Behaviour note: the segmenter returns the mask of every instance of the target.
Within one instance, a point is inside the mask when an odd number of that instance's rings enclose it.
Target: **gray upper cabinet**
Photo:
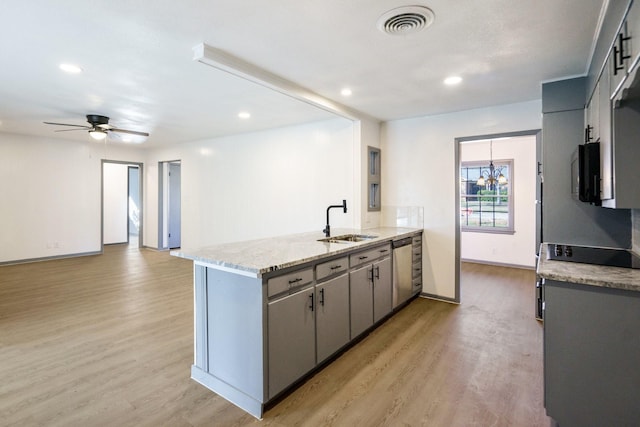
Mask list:
[[[286,296],[268,303],[268,394],[271,399],[314,367],[316,354],[315,345],[314,287],[310,286],[301,290],[295,294]]]
[[[611,199],[613,191],[613,161],[612,154],[613,150],[612,143],[611,106],[610,97],[613,89],[612,84],[613,52],[607,57],[607,61],[599,80],[599,90],[598,95],[599,99],[598,106],[599,111],[598,115],[598,119],[600,150],[600,171],[601,181],[600,196],[601,200]]]
[[[630,72],[636,68],[640,59],[640,2],[634,1],[628,13],[627,18],[625,23],[626,27],[627,47],[629,59],[626,63],[628,72]]]
[[[349,295],[349,276],[344,272],[343,274],[320,284],[316,284],[316,331],[317,353],[317,362],[320,363],[336,352],[350,341]]]
[[[637,166],[637,160],[640,156],[640,144],[636,142],[640,129],[639,121],[640,117],[640,82],[637,76],[638,64],[640,60],[640,2],[634,0],[624,15],[622,21],[615,25],[615,32],[609,32],[607,53],[602,64],[592,64],[592,69],[598,73],[594,88],[585,107],[585,143],[600,142],[600,197],[604,208],[640,208],[640,194],[633,189],[640,178],[640,170]]]

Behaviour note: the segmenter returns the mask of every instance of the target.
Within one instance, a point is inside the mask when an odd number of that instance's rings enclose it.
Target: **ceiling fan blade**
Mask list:
[[[53,125],[67,126],[72,127],[76,127],[88,129],[89,127],[85,125],[79,125],[62,123],[48,122],[43,122],[44,124]]]
[[[81,127],[83,128],[66,129],[58,130],[53,131],[56,132],[65,132],[72,131],[85,130],[89,130],[92,128],[88,127]]]
[[[147,137],[150,135],[149,134],[145,132],[141,132],[137,131],[127,130],[115,128],[111,128],[110,131],[113,132],[128,134]]]

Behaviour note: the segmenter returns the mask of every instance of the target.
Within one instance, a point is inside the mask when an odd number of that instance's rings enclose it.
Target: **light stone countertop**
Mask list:
[[[640,269],[623,268],[580,263],[549,260],[546,257],[548,244],[544,243],[541,246],[540,255],[537,268],[537,273],[540,277],[553,280],[616,289],[635,291],[640,291]]]
[[[386,227],[362,230],[342,229],[332,229],[332,236],[337,236],[345,234],[360,234],[377,236],[376,238],[360,242],[330,243],[317,241],[326,237],[322,232],[311,232],[260,239],[222,244],[194,249],[183,248],[171,251],[171,255],[192,260],[196,263],[206,265],[214,268],[239,272],[243,274],[255,277],[260,277],[266,273],[287,268],[358,249],[364,249],[388,241],[403,237],[409,237],[424,231],[417,228]]]

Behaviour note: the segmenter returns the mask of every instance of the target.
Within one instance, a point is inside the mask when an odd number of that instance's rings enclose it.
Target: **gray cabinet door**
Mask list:
[[[609,98],[612,90],[611,74],[611,62],[613,59],[612,55],[609,55],[604,69],[599,81],[600,88],[599,113],[599,126],[600,130],[599,134],[600,140],[600,177],[601,181],[600,190],[600,196],[602,200],[613,199],[613,158],[611,112],[611,103]]]
[[[355,338],[367,329],[373,324],[373,297],[371,275],[372,269],[371,265],[367,265],[356,270],[350,272],[350,302],[351,338]]]
[[[547,414],[562,426],[640,426],[640,406],[638,400],[640,341],[637,334],[640,327],[640,292],[623,291],[601,287],[580,285],[547,280],[545,286],[544,341],[544,395]]]
[[[268,382],[269,398],[272,398],[315,366],[315,323],[313,307],[314,287],[310,287],[297,293],[269,303],[268,308],[268,367],[269,375]]]
[[[374,307],[373,314],[375,323],[376,323],[392,311],[392,274],[391,259],[387,258],[373,264],[373,273],[374,277],[373,296]]]
[[[321,362],[333,354],[350,341],[349,296],[349,277],[346,273],[342,275],[316,286],[316,321],[317,363]]]

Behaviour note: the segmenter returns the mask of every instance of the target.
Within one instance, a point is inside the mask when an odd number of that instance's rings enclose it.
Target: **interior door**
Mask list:
[[[181,247],[181,163],[173,162],[169,163],[168,194],[168,245],[170,249]]]
[[[130,244],[134,240],[139,238],[140,228],[140,177],[139,168],[136,166],[128,166],[128,232]]]

